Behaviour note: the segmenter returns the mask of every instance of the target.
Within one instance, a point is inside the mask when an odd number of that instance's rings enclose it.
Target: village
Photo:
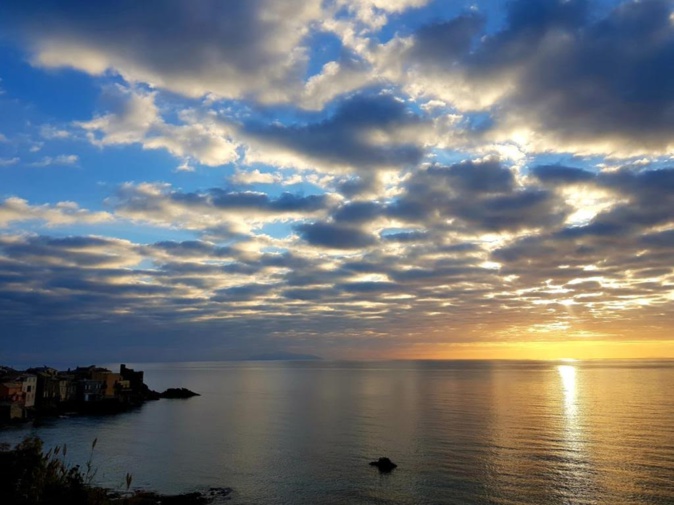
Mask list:
[[[147,400],[159,399],[162,395],[149,389],[144,382],[144,371],[136,371],[121,363],[119,373],[94,365],[61,371],[45,366],[18,371],[8,367],[0,366],[0,424],[31,419],[42,416],[57,415],[70,412],[81,413],[101,413],[122,411],[141,404]]]

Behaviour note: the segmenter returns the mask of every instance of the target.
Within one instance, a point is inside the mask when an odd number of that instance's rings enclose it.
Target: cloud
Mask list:
[[[415,172],[405,183],[403,193],[387,207],[387,215],[408,223],[418,223],[428,227],[433,223],[444,228],[455,219],[454,229],[472,229],[476,231],[518,231],[558,225],[563,222],[569,210],[561,199],[551,192],[529,187],[517,187],[513,173],[496,160],[462,162],[448,167],[434,166]]]
[[[277,173],[261,172],[257,169],[250,171],[238,171],[231,179],[233,183],[246,185],[261,184],[279,184],[283,182],[283,178],[281,174]]]
[[[3,167],[12,166],[16,164],[20,161],[18,157],[14,157],[10,158],[0,158],[0,167]]]
[[[7,227],[14,223],[29,221],[40,221],[49,227],[77,224],[99,224],[113,221],[114,217],[106,212],[92,212],[81,208],[74,202],[61,202],[54,204],[32,205],[25,200],[17,197],[9,197],[0,203],[0,227]]]
[[[46,67],[71,67],[97,76],[109,71],[119,73],[129,82],[143,82],[191,97],[213,94],[228,98],[252,96],[265,101],[287,100],[289,91],[299,86],[306,61],[305,51],[301,44],[312,22],[320,18],[322,12],[318,1],[293,0],[282,2],[263,0],[235,0],[224,2],[208,0],[195,4],[174,0],[149,4],[128,0],[112,5],[101,5],[93,8],[86,1],[70,0],[54,4],[42,4],[38,12],[22,3],[13,1],[5,4],[2,11],[6,26],[14,31],[19,29],[34,53],[33,60],[35,64]]]
[[[140,256],[135,253],[133,244],[125,240],[100,237],[81,237],[75,236],[60,238],[33,235],[25,237],[6,236],[0,237],[0,248],[6,257],[34,267],[38,265],[67,266],[81,268],[103,268],[129,266],[135,266],[140,260]]]
[[[64,166],[70,166],[77,165],[79,161],[79,156],[77,155],[72,154],[68,155],[46,156],[39,160],[30,164],[31,166],[38,167],[45,167],[57,165]]]
[[[359,95],[340,101],[333,115],[323,121],[297,125],[247,125],[241,133],[247,136],[252,147],[246,157],[249,162],[266,162],[274,165],[293,166],[345,172],[397,168],[413,165],[420,161],[424,151],[405,132],[423,129],[424,125],[421,119],[409,111],[404,103],[389,95]]]
[[[533,174],[546,185],[558,189],[573,186],[577,192],[579,187],[584,191],[599,191],[611,196],[610,203],[603,206],[602,211],[594,215],[591,223],[572,233],[593,234],[600,235],[604,234],[631,233],[631,229],[642,232],[649,227],[668,225],[672,220],[671,208],[674,203],[671,195],[674,190],[674,170],[670,168],[640,170],[629,166],[613,171],[596,173],[574,168],[558,166],[543,166],[532,169]]]
[[[0,242],[0,310],[4,321],[25,318],[36,309],[56,328],[64,328],[63,320],[115,322],[143,328],[152,321],[174,328],[189,328],[205,344],[214,333],[249,330],[250,335],[237,348],[244,348],[270,331],[294,343],[317,333],[334,336],[339,346],[378,342],[368,334],[396,336],[393,346],[404,346],[414,342],[474,342],[507,337],[509,331],[528,329],[536,339],[555,324],[570,331],[628,331],[638,318],[669,314],[673,223],[659,209],[671,206],[671,169],[647,170],[628,167],[605,173],[583,172],[564,166],[533,167],[524,179],[496,160],[473,160],[446,166],[430,166],[404,180],[401,194],[389,201],[333,201],[293,194],[272,197],[263,193],[218,189],[196,192],[178,191],[167,186],[129,185],[122,188],[115,210],[121,215],[168,226],[185,221],[185,229],[199,230],[229,222],[232,216],[289,216],[297,236],[284,241],[285,252],[267,253],[256,243],[248,249],[248,237],[228,241],[197,239],[140,244],[101,237],[74,237],[4,236]],[[555,206],[566,187],[591,186],[620,195],[613,207],[602,210],[585,226],[568,226]],[[483,235],[496,229],[504,239],[491,243]],[[617,221],[635,207],[642,208],[628,220]],[[405,228],[387,226],[405,218],[410,224]],[[417,212],[401,212],[416,205]],[[140,341],[155,342],[145,334]],[[488,326],[489,335],[479,329]]]
[[[666,63],[674,52],[674,27],[670,20],[671,4],[664,0],[640,2],[624,1],[607,13],[595,13],[593,4],[584,0],[543,0],[535,3],[519,0],[509,3],[505,25],[496,33],[485,33],[484,17],[472,13],[424,26],[411,36],[398,36],[372,52],[375,68],[390,81],[401,83],[411,96],[440,99],[463,111],[484,111],[492,116],[494,126],[478,133],[485,139],[501,142],[513,139],[531,151],[563,149],[571,152],[628,155],[670,152],[674,123],[669,112],[674,102],[673,76]]]
[[[387,23],[387,14],[399,13],[412,8],[418,8],[428,4],[430,0],[357,0],[353,1],[347,0],[335,0],[334,3],[338,9],[343,8],[351,12],[356,20],[370,29],[379,29]]]
[[[298,225],[296,228],[302,238],[311,245],[316,246],[337,249],[358,249],[371,246],[376,243],[376,238],[365,232],[356,228],[334,224],[317,222],[315,223]]]
[[[208,166],[218,166],[238,160],[237,145],[231,138],[231,130],[211,117],[201,116],[190,110],[184,110],[179,114],[180,124],[166,123],[155,103],[156,93],[116,85],[106,88],[102,99],[109,111],[88,121],[75,123],[88,132],[91,143],[101,146],[139,143],[146,149],[165,149],[173,155],[184,160],[181,169],[189,169],[189,162],[193,160]]]
[[[302,93],[299,97],[299,104],[307,109],[320,110],[324,105],[342,94],[372,85],[374,81],[370,72],[374,69],[371,64],[356,54],[344,54],[338,59],[325,63],[318,74],[312,76],[307,80]],[[384,81],[379,81],[380,86]]]
[[[349,223],[357,224],[374,220],[383,213],[382,207],[379,203],[370,201],[352,201],[341,206],[333,215],[336,222]]]
[[[116,197],[108,202],[114,206],[117,215],[134,220],[148,222],[159,226],[178,227],[194,230],[227,229],[231,233],[247,234],[266,223],[291,219],[299,219],[323,215],[334,203],[334,198],[329,195],[309,195],[305,196],[289,193],[283,193],[274,199],[264,193],[249,191],[238,191],[215,188],[206,191],[188,193],[175,190],[166,185],[147,184],[125,184],[120,188]]]
[[[588,188],[609,192],[613,195],[612,204],[598,211],[588,222],[581,225],[552,228],[541,234],[521,237],[493,251],[492,260],[501,263],[501,273],[514,279],[513,287],[528,293],[527,297],[551,303],[563,296],[600,320],[616,311],[661,307],[669,301],[669,284],[672,278],[671,263],[668,258],[673,244],[670,239],[674,225],[671,196],[674,170],[670,168],[641,170],[626,166],[612,172],[594,173],[567,167],[537,167],[533,170],[544,183],[557,189],[570,185],[583,192]]]
[[[540,180],[545,183],[560,184],[568,184],[588,182],[596,178],[596,174],[583,169],[558,165],[540,165],[533,168],[531,172]]]
[[[42,125],[40,128],[40,136],[47,140],[61,140],[68,139],[72,137],[72,132],[70,131],[58,128],[52,125]]]
[[[7,130],[0,166],[17,165],[31,147],[52,154],[27,157],[40,166],[86,162],[75,184],[94,184],[114,173],[115,182],[86,196],[88,202],[106,188],[117,188],[105,202],[108,212],[87,209],[83,203],[43,199],[40,204],[7,194],[0,207],[0,332],[51,351],[58,345],[76,348],[117,333],[125,351],[138,344],[184,358],[194,348],[208,349],[194,358],[228,357],[281,342],[337,357],[379,352],[407,357],[410,350],[462,343],[525,341],[577,337],[669,338],[672,304],[674,228],[674,170],[661,154],[670,152],[673,90],[668,63],[674,51],[669,3],[658,0],[616,3],[612,8],[581,0],[514,1],[483,12],[480,3],[463,12],[423,0],[294,1],[120,2],[102,5],[71,1],[32,6],[13,0],[0,5],[0,22],[8,38],[19,36],[37,69],[72,67],[97,77],[81,81],[103,87],[96,109],[64,127],[59,118],[25,115],[25,131]],[[115,160],[134,162],[138,148],[162,151],[176,158],[178,171],[161,176],[109,166]],[[103,236],[61,236],[94,224]],[[647,154],[622,166],[620,156]],[[92,173],[112,146],[116,154]],[[89,185],[69,188],[81,195]]]
[[[148,133],[151,127],[160,120],[158,108],[155,104],[155,93],[136,90],[118,84],[104,88],[101,102],[105,103],[109,112],[88,121],[75,123],[80,127],[93,133],[99,132],[99,137],[91,137],[92,140],[101,145],[128,144],[142,141]]]
[[[431,66],[449,67],[466,54],[470,52],[475,37],[482,31],[485,21],[483,17],[475,13],[467,14],[449,20],[423,26],[416,32],[413,45],[410,50],[409,57]]]

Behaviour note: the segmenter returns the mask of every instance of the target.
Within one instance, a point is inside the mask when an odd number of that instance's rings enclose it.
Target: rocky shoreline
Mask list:
[[[140,490],[129,493],[108,492],[109,505],[203,505],[212,503],[216,501],[219,502],[230,499],[233,489],[229,488],[210,488],[209,490],[201,492],[193,492],[174,495],[167,495],[149,491],[144,491]]]

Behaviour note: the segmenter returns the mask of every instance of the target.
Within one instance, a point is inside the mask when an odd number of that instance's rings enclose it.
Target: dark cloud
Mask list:
[[[385,292],[399,291],[403,289],[399,284],[388,282],[369,282],[364,281],[360,282],[350,282],[335,286],[339,289],[342,289],[348,292],[362,293]]]
[[[626,227],[615,223],[609,223],[598,221],[587,225],[570,227],[560,231],[558,235],[563,238],[577,238],[591,236],[599,237],[603,236],[607,237],[614,236],[624,233],[626,231]]]
[[[250,192],[233,192],[220,189],[210,189],[208,198],[204,195],[189,195],[188,202],[194,203],[205,198],[213,206],[224,209],[254,209],[259,211],[278,212],[312,212],[325,208],[329,198],[326,194],[304,196],[285,193],[275,199],[270,198],[267,194]],[[173,198],[177,201],[183,201],[185,194],[176,194]]]
[[[529,188],[516,188],[513,173],[496,161],[464,162],[447,167],[436,166],[414,173],[405,184],[405,192],[387,207],[387,214],[392,217],[426,225],[430,222],[457,219],[465,225],[488,231],[511,230],[553,226],[563,222],[568,209],[558,197],[551,192]]]
[[[484,26],[484,19],[476,14],[471,14],[458,17],[451,20],[424,26],[416,33],[412,56],[415,60],[419,60],[433,65],[440,64],[451,65],[455,60],[468,54],[475,38]]]
[[[295,288],[293,289],[287,289],[282,292],[283,296],[289,299],[293,300],[310,301],[325,300],[338,294],[338,291],[333,288]]]
[[[232,253],[232,249],[228,247],[217,247],[202,241],[193,240],[180,242],[172,241],[165,241],[154,243],[151,247],[165,252],[174,257],[186,257],[210,255],[217,257],[230,256]]]
[[[297,225],[296,229],[304,240],[310,244],[315,246],[339,249],[355,249],[368,247],[376,243],[376,238],[370,234],[356,228],[329,223],[317,222],[316,223]]]
[[[96,237],[70,237],[58,238],[42,236],[31,236],[22,241],[4,240],[0,235],[0,251],[10,258],[26,262],[34,262],[38,264],[45,261],[55,264],[78,266],[84,268],[103,267],[114,265],[125,264],[134,253],[134,247],[129,244],[119,240]]]
[[[408,111],[405,104],[389,95],[372,95],[366,94],[348,98],[341,102],[332,116],[321,122],[297,125],[275,125],[271,126],[249,125],[244,130],[247,135],[267,144],[272,144],[309,157],[320,163],[345,165],[354,169],[368,169],[382,167],[414,165],[421,160],[423,150],[414,144],[393,141],[383,144],[368,139],[369,134],[379,132],[386,134],[393,134],[401,127],[421,124],[421,119]]]
[[[647,234],[641,237],[641,241],[643,245],[652,248],[674,249],[674,228],[666,231],[655,233]]]
[[[362,173],[360,177],[352,177],[337,184],[336,191],[348,198],[354,198],[370,190],[374,187],[374,180],[370,177],[364,177]]]
[[[250,285],[245,285],[228,288],[220,290],[217,290],[211,300],[216,302],[223,301],[231,302],[232,301],[248,301],[253,300],[268,293],[272,290],[273,286],[258,284],[248,284]]]
[[[627,167],[614,172],[610,172],[598,175],[596,184],[601,188],[605,188],[614,193],[619,200],[612,208],[596,217],[594,221],[595,225],[618,227],[622,228],[621,233],[637,234],[646,232],[649,227],[671,223],[672,219],[672,208],[674,208],[674,169],[645,170],[640,171]]]
[[[591,181],[596,178],[596,174],[583,169],[576,168],[557,165],[541,165],[534,167],[531,171],[532,174],[544,183],[555,184],[566,184],[581,183]]]
[[[535,52],[526,63],[513,103],[521,110],[529,109],[544,127],[558,132],[564,137],[579,139],[587,135],[597,139],[610,139],[614,137],[645,143],[646,147],[664,147],[674,131],[674,123],[668,111],[674,101],[674,74],[666,63],[674,57],[674,31],[670,22],[671,4],[665,1],[651,0],[643,2],[624,2],[604,19],[597,22],[564,26],[566,39],[561,38],[557,44],[538,45]],[[586,2],[563,2],[567,4],[583,4]],[[545,35],[554,36],[548,28]]]
[[[453,279],[456,281],[469,279],[476,274],[483,279],[493,274],[480,268],[476,267],[470,261],[447,261],[441,260],[434,263],[428,267],[421,267],[411,268],[404,270],[394,270],[389,274],[395,282],[407,284],[422,283],[426,283],[433,278],[433,286],[437,283],[449,281]]]
[[[638,151],[667,148],[674,130],[674,119],[670,111],[674,103],[674,74],[669,63],[674,57],[674,28],[671,22],[672,5],[668,0],[624,1],[607,13],[600,13],[597,5],[585,0],[516,0],[509,4],[506,23],[502,31],[492,34],[481,33],[477,17],[465,16],[424,28],[417,33],[409,63],[444,68],[449,74],[460,72],[468,85],[500,85],[503,94],[493,111],[497,124],[523,125],[565,141],[589,146],[598,151]]]
[[[382,206],[376,202],[368,201],[359,201],[355,202],[350,202],[345,204],[336,210],[333,215],[336,222],[359,223],[371,221],[382,213]]]
[[[550,227],[561,223],[566,216],[565,209],[559,210],[555,207],[562,207],[564,203],[550,192],[533,190],[525,190],[511,194],[485,199],[475,204],[461,203],[455,207],[455,215],[460,218],[483,229],[491,231],[508,230],[516,230],[532,227]]]
[[[514,177],[512,172],[497,161],[489,160],[479,162],[469,161],[463,162],[447,167],[430,167],[426,173],[433,178],[444,179],[446,185],[451,186],[454,190],[476,194],[510,192],[514,187]]]

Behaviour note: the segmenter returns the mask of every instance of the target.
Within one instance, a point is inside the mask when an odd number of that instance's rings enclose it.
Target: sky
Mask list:
[[[0,10],[0,363],[210,360],[235,359],[277,352],[308,353],[331,359],[394,359],[674,357],[674,70],[674,3],[661,0],[456,0],[199,0],[38,1],[4,0]]]

